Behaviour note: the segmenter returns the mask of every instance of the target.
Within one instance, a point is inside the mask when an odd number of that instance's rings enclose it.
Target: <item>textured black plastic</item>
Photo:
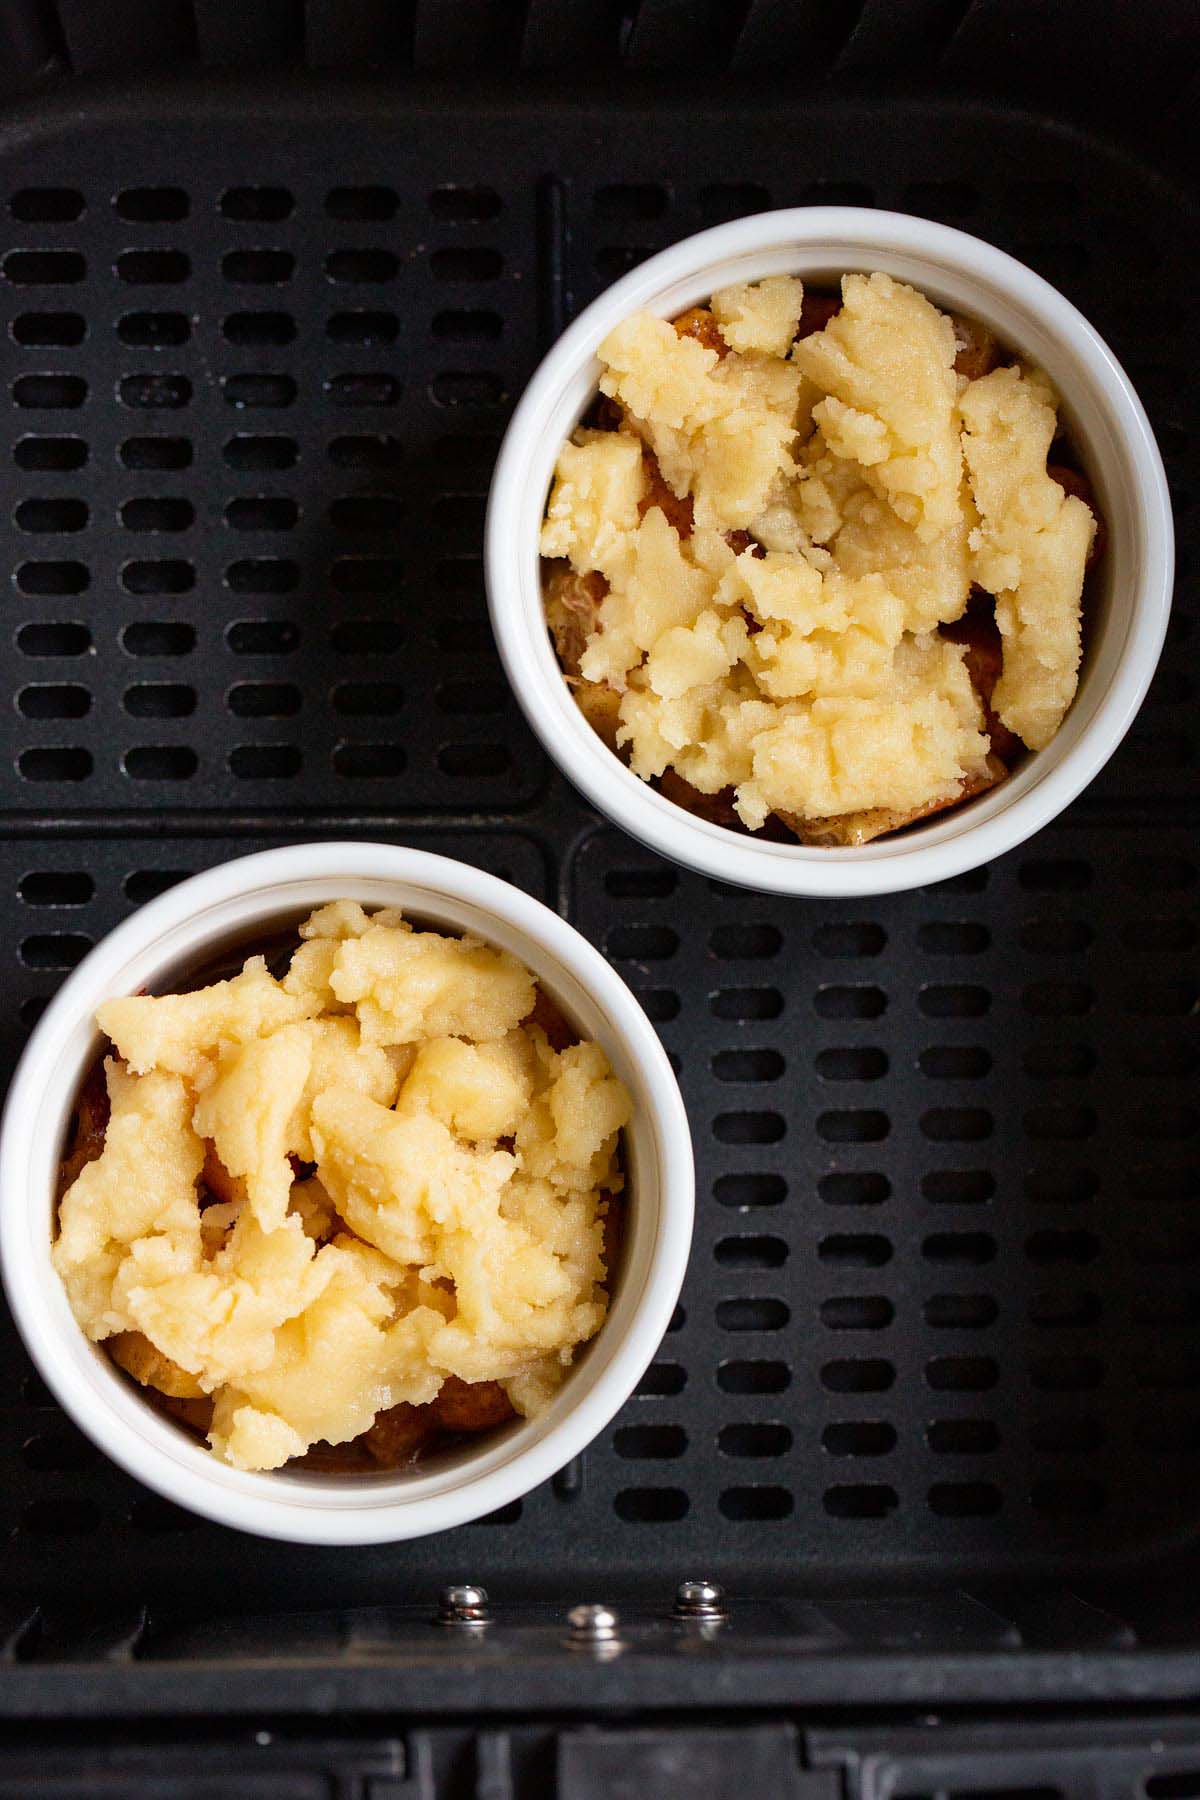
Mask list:
[[[100,1793],[154,1800],[327,1800],[331,1794],[386,1800],[620,1800],[639,1794],[671,1794],[681,1800],[738,1800],[748,1787],[781,1800],[889,1800],[891,1796],[951,1792],[966,1797],[1001,1793],[1014,1800],[1119,1800],[1144,1792],[1156,1800],[1191,1792],[1200,1758],[1194,1721],[1144,1715],[1020,1727],[1008,1724],[807,1729],[779,1716],[747,1724],[691,1724],[672,1719],[633,1727],[521,1721],[496,1725],[439,1724],[386,1736],[371,1732],[355,1738],[327,1730],[241,1732],[221,1741],[199,1729],[156,1731],[143,1726],[138,1748],[94,1739],[65,1745],[54,1732],[40,1730],[0,1766],[0,1800],[23,1800],[34,1792],[62,1800],[95,1800]]]
[[[238,84],[97,89],[84,110],[49,96],[0,135],[0,282],[8,708],[0,717],[0,845],[9,1061],[60,976],[130,907],[183,874],[267,843],[342,834],[414,842],[489,866],[562,908],[631,980],[678,1062],[698,1150],[698,1228],[684,1305],[638,1395],[581,1463],[498,1518],[416,1545],[319,1552],[251,1541],[167,1507],[93,1453],[27,1372],[0,1391],[9,1655],[36,1668],[88,1653],[90,1619],[106,1657],[207,1654],[171,1621],[428,1600],[441,1580],[468,1575],[515,1599],[571,1602],[601,1588],[659,1604],[680,1576],[712,1568],[738,1593],[879,1597],[898,1587],[1079,1580],[1096,1596],[1134,1572],[1194,1572],[1200,1460],[1200,1232],[1196,1224],[1197,922],[1192,341],[1187,313],[1198,241],[1195,200],[1128,152],[1048,119],[961,101],[775,103],[762,95],[475,99],[469,116],[392,91],[298,83],[272,92]],[[549,768],[506,692],[485,619],[480,570],[481,512],[499,431],[538,354],[573,310],[641,256],[704,224],[767,206],[837,200],[945,217],[1015,251],[1056,281],[1113,342],[1149,404],[1174,479],[1184,573],[1165,663],[1130,741],[1064,821],[1003,862],[941,889],[863,903],[780,903],[681,874],[600,824]],[[831,1610],[807,1647],[961,1642],[963,1620],[950,1608],[921,1618]],[[1050,1634],[1059,1650],[1124,1640],[1125,1596],[1097,1640],[1069,1606]],[[644,7],[629,53],[653,61],[674,29],[669,5]],[[261,1619],[218,1640],[224,1657],[282,1640]],[[1016,1655],[1026,1637],[1003,1619],[982,1641]],[[6,1324],[7,1367],[26,1367]],[[422,10],[422,57],[439,21]]]

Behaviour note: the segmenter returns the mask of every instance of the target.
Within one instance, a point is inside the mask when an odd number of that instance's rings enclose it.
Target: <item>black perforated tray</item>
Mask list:
[[[509,1705],[524,1644],[538,1699],[564,1704],[579,1670],[529,1605],[621,1598],[632,1621],[662,1614],[679,1577],[713,1572],[735,1596],[735,1628],[710,1648],[728,1704],[791,1696],[1195,1693],[1199,1637],[1183,1598],[1200,1562],[1200,1293],[1194,553],[1194,198],[1153,167],[1076,128],[978,102],[712,97],[438,97],[297,80],[283,87],[177,81],[46,96],[0,129],[0,285],[8,706],[0,715],[0,870],[8,1063],[61,975],[128,909],[186,873],[267,843],[342,834],[410,842],[480,863],[563,909],[630,979],[678,1063],[697,1146],[699,1224],[683,1306],[637,1396],[579,1464],[492,1520],[416,1544],[329,1552],[253,1541],[173,1510],[105,1462],[49,1402],[6,1322],[0,1412],[6,1649],[2,1710],[388,1706],[399,1666],[415,1705]],[[717,218],[812,200],[893,206],[948,219],[1013,250],[1065,289],[1117,348],[1149,405],[1177,495],[1183,580],[1163,666],[1137,727],[1103,776],[1059,824],[1004,861],[934,890],[854,904],[763,899],[675,871],[597,820],[548,766],[507,692],[485,618],[479,543],[488,474],[510,401],[570,312],[644,254]],[[421,1623],[441,1580],[485,1580],[516,1634],[491,1638],[467,1688],[445,1685],[446,1646]],[[708,1701],[714,1670],[647,1624],[642,1657],[594,1671],[593,1702]]]

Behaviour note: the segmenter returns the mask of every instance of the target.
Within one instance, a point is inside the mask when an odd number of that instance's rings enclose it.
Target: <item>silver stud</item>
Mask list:
[[[677,1619],[710,1622],[719,1622],[729,1617],[723,1588],[718,1583],[705,1580],[685,1580],[677,1588],[673,1611]]]
[[[602,1604],[581,1604],[572,1608],[567,1615],[568,1634],[566,1641],[570,1648],[589,1650],[602,1654],[611,1654],[624,1647],[619,1635],[620,1619],[615,1610]]]
[[[435,1622],[442,1625],[451,1626],[481,1627],[489,1623],[491,1619],[487,1593],[483,1587],[472,1584],[453,1584],[441,1590]]]

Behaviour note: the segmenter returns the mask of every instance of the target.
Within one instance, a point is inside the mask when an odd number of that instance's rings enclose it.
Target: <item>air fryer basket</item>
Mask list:
[[[298,47],[292,8],[61,3],[10,11],[9,106],[0,128],[8,705],[0,719],[0,869],[8,1065],[63,972],[132,907],[187,873],[266,844],[341,835],[409,842],[475,861],[562,908],[629,978],[678,1063],[697,1146],[699,1224],[684,1302],[638,1394],[599,1443],[546,1487],[485,1522],[418,1544],[321,1551],[250,1540],[170,1508],[99,1457],[50,1402],[4,1320],[0,1710],[9,1715],[570,1708],[582,1704],[580,1654],[562,1646],[562,1613],[583,1599],[617,1604],[628,1649],[587,1663],[588,1706],[735,1706],[898,1701],[1195,1697],[1200,1677],[1200,1272],[1194,552],[1196,194],[1181,181],[1186,132],[1169,135],[1186,15],[1170,13],[1130,79],[1140,142],[1078,119],[1065,85],[1079,34],[1108,30],[1108,52],[1077,86],[1103,109],[1109,62],[1133,57],[1121,9],[1040,9],[1041,89],[1024,104],[985,97],[982,77],[1011,81],[1029,6],[807,8],[759,0],[743,9],[648,0],[621,24],[605,5],[531,0],[521,76],[506,6],[308,1],[307,69],[197,70]],[[674,869],[600,822],[546,763],[506,689],[484,614],[479,543],[488,475],[510,402],[570,313],[645,254],[719,218],[811,200],[886,206],[946,219],[1012,250],[1065,290],[1115,346],[1150,409],[1176,493],[1182,577],[1161,674],[1126,746],[1063,821],[1005,860],[938,888],[859,904],[759,898]],[[441,1584],[484,1581],[497,1622],[467,1645],[427,1622]],[[677,1581],[700,1573],[725,1584],[730,1624],[700,1633],[667,1622]],[[848,83],[888,59],[909,68],[907,91]],[[803,30],[825,84],[785,64]],[[399,65],[359,78],[311,71],[372,58]]]

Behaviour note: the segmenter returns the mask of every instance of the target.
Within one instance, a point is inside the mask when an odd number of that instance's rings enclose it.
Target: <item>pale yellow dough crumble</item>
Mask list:
[[[517,1412],[543,1407],[608,1308],[603,1216],[622,1183],[618,1136],[631,1115],[629,1095],[594,1042],[555,1050],[531,1016],[538,992],[518,960],[475,939],[413,928],[398,914],[340,901],[313,913],[281,981],[254,957],[237,976],[190,993],[113,999],[96,1015],[114,1050],[105,1067],[111,1109],[101,1150],[62,1195],[53,1259],[79,1324],[95,1342],[130,1333],[124,1364],[169,1393],[212,1396],[211,1448],[236,1468],[274,1469],[317,1442],[344,1443],[364,1432],[384,1409],[433,1401],[446,1378],[502,1384]],[[220,1159],[236,1197],[202,1209],[198,1185],[208,1152]],[[298,1180],[292,1158],[317,1167]]]
[[[640,312],[619,323],[599,347],[601,393],[620,409],[616,429],[580,429],[561,452],[541,534],[541,555],[600,585],[571,618],[587,635],[570,677],[588,717],[601,716],[588,694],[609,693],[616,748],[645,780],[672,772],[704,796],[730,791],[740,820],[753,831],[774,814],[792,823],[884,809],[904,821],[997,779],[991,724],[959,644],[937,632],[965,614],[974,583],[994,596],[1004,662],[991,704],[1000,723],[1035,750],[1052,738],[1075,694],[1081,650],[1081,594],[1095,523],[1090,509],[1047,475],[1046,457],[1057,428],[1057,399],[1043,374],[1018,363],[970,379],[957,373],[955,323],[916,289],[880,273],[844,276],[839,307],[821,330],[797,336],[804,296],[801,281],[784,275],[714,293],[702,331]]]

